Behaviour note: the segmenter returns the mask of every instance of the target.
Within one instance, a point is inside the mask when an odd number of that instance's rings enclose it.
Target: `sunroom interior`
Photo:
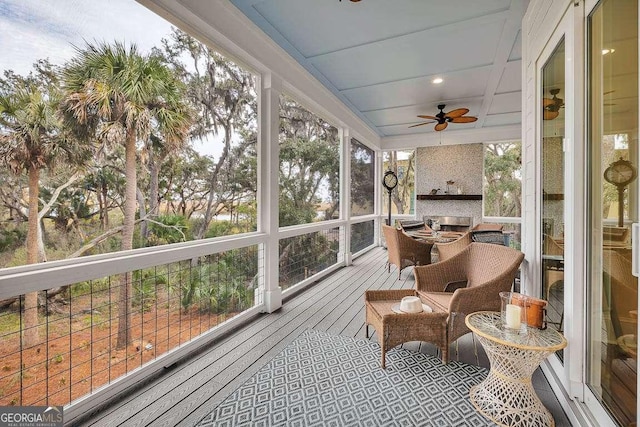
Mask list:
[[[4,268],[0,272],[0,301],[18,298],[16,304],[24,310],[26,293],[41,292],[45,307],[38,317],[39,344],[24,345],[24,323],[2,332],[10,345],[1,374],[3,405],[65,405],[65,423],[95,425],[175,425],[194,425],[306,328],[364,339],[363,294],[366,289],[410,289],[415,285],[411,271],[388,274],[380,227],[387,217],[419,220],[431,216],[471,217],[472,224],[489,222],[502,223],[516,249],[526,231],[518,207],[505,213],[486,205],[486,157],[504,146],[520,147],[522,112],[521,24],[528,0],[466,1],[463,7],[445,2],[364,0],[360,1],[243,0],[197,1],[143,0],[139,3],[243,69],[254,86],[256,114],[247,121],[254,132],[255,222],[252,227],[212,236],[205,231],[191,241],[166,241],[158,245],[83,256]],[[325,198],[316,217],[283,217],[283,161],[291,170],[297,168],[295,146],[284,146],[283,115],[293,123],[315,117],[313,138],[330,137],[334,143],[333,186],[325,181],[316,183]],[[133,282],[132,309],[127,346],[116,344],[123,318],[111,301],[123,293],[122,281]],[[487,356],[469,333],[452,348],[454,360],[488,368]],[[412,182],[408,193],[392,205],[382,185],[383,172],[391,169]],[[570,424],[542,373],[537,371],[533,385],[560,425]],[[439,130],[434,115],[461,109],[478,120],[454,122]],[[438,349],[425,343],[407,343],[406,350],[436,355]],[[55,288],[74,288],[65,302],[46,295]],[[204,282],[236,284],[203,296]],[[295,136],[310,130],[303,124],[289,131]],[[242,174],[247,165],[230,163]]]

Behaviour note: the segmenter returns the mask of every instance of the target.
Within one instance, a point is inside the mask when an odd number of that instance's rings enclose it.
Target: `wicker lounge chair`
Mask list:
[[[448,312],[446,342],[435,342],[441,349],[444,363],[448,361],[448,345],[470,331],[465,324],[465,315],[478,311],[499,311],[501,304],[499,293],[510,290],[524,256],[523,252],[504,246],[474,242],[457,254],[447,260],[426,266],[418,266],[414,268],[417,292],[425,303],[432,307],[435,312]]]
[[[464,249],[472,243],[471,235],[468,231],[458,239],[452,242],[444,243],[435,243],[438,253],[438,260],[443,261],[448,259],[455,255]]]
[[[434,244],[419,241],[409,236],[401,230],[386,225],[382,225],[384,237],[387,245],[388,253],[388,271],[390,272],[391,263],[398,267],[398,279],[400,279],[401,271],[406,267],[412,265],[427,265],[431,263],[431,250]]]

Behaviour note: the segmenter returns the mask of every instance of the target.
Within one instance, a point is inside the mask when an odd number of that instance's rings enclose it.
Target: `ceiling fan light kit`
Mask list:
[[[552,96],[552,98],[543,98],[543,120],[552,120],[558,117],[560,112],[560,109],[564,107],[564,99],[556,97],[560,91],[560,89],[556,88],[554,89],[550,89],[549,92]]]
[[[431,121],[409,126],[409,128],[420,126],[428,124],[436,123],[435,128],[434,126],[435,131],[441,131],[447,128],[448,123],[469,123],[477,121],[477,117],[469,116],[465,116],[470,110],[466,108],[461,108],[455,109],[446,113],[444,112],[445,104],[440,104],[436,107],[441,111],[434,116],[426,115],[417,115],[418,118],[426,119]]]

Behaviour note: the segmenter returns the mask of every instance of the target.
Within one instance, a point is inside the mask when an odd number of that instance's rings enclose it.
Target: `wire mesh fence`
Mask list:
[[[261,252],[255,245],[149,268],[78,283],[38,293],[39,306],[36,326],[25,323],[25,295],[21,295],[11,304],[0,308],[0,405],[64,405],[86,395],[182,345],[260,302],[254,299],[259,280],[258,265]]]
[[[280,239],[279,246],[279,286],[284,290],[302,281],[311,276],[320,272],[337,263],[340,243],[340,226],[287,238]]]
[[[356,253],[374,244],[374,232],[375,220],[370,220],[372,221],[363,222],[351,225],[351,239],[350,250],[352,253]]]

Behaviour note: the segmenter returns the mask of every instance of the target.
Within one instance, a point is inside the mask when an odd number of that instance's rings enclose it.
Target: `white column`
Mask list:
[[[378,150],[375,154],[374,195],[374,202],[376,218],[377,218],[374,225],[374,241],[378,242],[378,246],[382,246],[381,228],[380,224],[384,224],[384,219],[382,218],[383,212],[382,192],[384,191],[382,187],[383,163],[384,158],[382,151]]]
[[[264,311],[270,313],[282,307],[282,291],[279,285],[279,240],[278,236],[279,224],[279,98],[282,84],[281,79],[270,73],[262,75],[258,106],[259,128],[258,151],[258,173],[259,177],[258,188],[258,230],[267,234],[268,238],[262,249],[263,256],[260,258],[261,282],[260,288],[263,292],[263,303]]]
[[[342,258],[337,261],[344,262],[346,266],[352,265],[351,240],[351,225],[349,221],[351,217],[351,142],[350,133],[348,128],[342,127],[339,132],[340,132],[341,153],[340,158],[340,219],[348,221],[341,231],[339,252],[338,256]]]

